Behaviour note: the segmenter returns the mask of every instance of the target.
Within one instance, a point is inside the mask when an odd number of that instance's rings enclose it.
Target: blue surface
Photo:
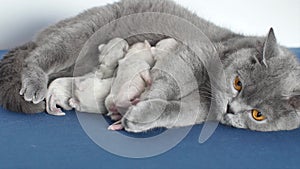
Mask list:
[[[270,132],[266,133],[237,129],[220,125],[210,139],[202,145],[197,142],[202,125],[198,125],[194,126],[187,136],[175,147],[167,152],[160,155],[148,158],[136,159],[121,157],[110,153],[104,150],[94,143],[84,132],[79,123],[76,115],[73,111],[69,111],[65,117],[56,117],[48,115],[44,113],[33,115],[28,115],[13,113],[0,108],[0,168],[6,169],[13,168],[29,168],[34,169],[47,168],[51,169],[70,168],[74,169],[79,168],[87,168],[91,169],[96,168],[127,169],[144,168],[182,169],[197,168],[228,168],[232,169],[239,168],[252,168],[259,169],[278,168],[282,169],[287,168],[299,168],[300,164],[300,129],[290,131]],[[300,57],[300,48],[292,50]],[[0,51],[0,55],[6,52]]]

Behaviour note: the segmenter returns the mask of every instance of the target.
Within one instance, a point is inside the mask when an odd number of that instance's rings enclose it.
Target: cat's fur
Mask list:
[[[53,78],[70,74],[79,53],[83,45],[89,38],[96,31],[102,26],[118,18],[132,14],[146,12],[159,12],[173,15],[186,19],[202,31],[215,46],[224,65],[227,78],[226,90],[224,94],[225,98],[222,102],[228,102],[228,106],[224,107],[222,122],[237,127],[263,131],[278,130],[287,130],[299,127],[299,80],[299,63],[293,55],[284,47],[278,46],[272,29],[266,38],[258,37],[246,37],[217,26],[204,20],[182,7],[171,1],[165,0],[124,0],[113,4],[91,9],[75,17],[62,21],[55,25],[49,27],[39,34],[34,42],[35,47],[26,49],[23,53],[22,48],[17,48],[15,53],[11,52],[0,64],[1,85],[0,102],[3,107],[14,111],[32,113],[45,110],[43,101],[47,88],[47,83]],[[142,101],[130,108],[122,122],[126,130],[136,132],[145,131],[155,127],[165,127],[169,128],[190,125],[203,122],[206,118],[211,101],[209,79],[206,72],[203,68],[200,57],[183,44],[176,50],[164,59],[157,63],[152,71],[153,84],[150,90],[142,95]],[[166,36],[149,33],[130,37],[126,40],[130,45],[136,42],[148,40],[152,45]],[[112,32],[102,35],[101,43],[105,43],[109,40],[115,38],[117,32],[128,31],[127,27],[133,28],[138,27],[143,30],[143,25],[131,24],[127,25],[119,25],[110,30]],[[255,121],[248,115],[252,108],[259,109],[266,116],[266,120],[259,122]],[[232,80],[238,73],[243,84],[243,88],[239,93],[232,89]],[[153,21],[152,25],[157,30],[163,30],[172,31],[172,27],[167,28],[168,22],[164,25],[154,24],[154,18],[146,18],[146,20]],[[24,101],[18,94],[22,84],[21,93],[27,101],[33,101],[36,105]],[[93,65],[96,59],[90,58],[89,64]],[[197,84],[190,83],[196,78]],[[176,32],[180,35],[184,32]]]
[[[23,70],[24,65],[24,61],[29,55],[29,53],[33,51],[37,46],[34,42],[30,42],[18,47],[17,47],[9,51],[0,62],[0,102],[3,107],[15,112],[36,113],[45,110],[45,102],[43,101],[38,104],[33,105],[32,103],[25,101],[23,97],[19,93],[21,86],[21,74]]]

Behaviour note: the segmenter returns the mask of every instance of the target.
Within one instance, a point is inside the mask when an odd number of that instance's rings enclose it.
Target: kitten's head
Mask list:
[[[299,127],[300,123],[300,65],[296,57],[285,48],[278,45],[272,28],[267,37],[262,41],[256,38],[239,41],[242,47],[237,47],[233,52],[231,51],[224,59],[225,72],[227,76],[227,85],[228,103],[227,110],[221,122],[235,127],[261,131],[291,130]]]
[[[128,53],[136,53],[141,51],[142,50],[150,50],[151,48],[151,47],[150,43],[146,40],[143,42],[139,42],[134,44],[129,48]]]

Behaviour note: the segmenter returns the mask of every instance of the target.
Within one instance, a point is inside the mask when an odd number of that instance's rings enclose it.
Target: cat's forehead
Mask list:
[[[300,84],[299,77],[299,70],[295,69],[294,64],[288,64],[284,65],[279,63],[276,70],[276,64],[272,64],[268,67],[258,67],[250,72],[250,71],[242,77],[244,82],[244,88],[241,94],[243,101],[254,108],[258,108],[263,110],[263,111],[272,113],[272,115],[276,115],[276,112],[283,112],[288,111],[291,107],[287,105],[286,98],[291,95],[296,86]],[[273,65],[275,67],[269,67]]]
[[[256,96],[259,95],[268,94],[265,96],[270,96],[274,97],[282,94],[285,90],[290,88],[290,85],[294,85],[293,83],[297,84],[297,79],[290,75],[294,73],[294,71],[288,70],[289,69],[278,71],[273,71],[269,69],[271,68],[260,67],[248,72],[246,71],[240,74],[243,76],[241,77],[244,83],[245,87],[245,94],[250,95]]]
[[[260,68],[254,69],[252,67],[251,71],[250,69],[238,70],[238,75],[242,81],[243,87],[242,94],[241,92],[242,97],[252,99],[252,98],[257,99],[261,97],[263,93],[264,94],[268,93],[268,97],[270,95],[275,95],[277,90],[282,82],[280,82],[284,79],[278,78],[274,78],[274,75],[270,76],[270,74]]]
[[[259,107],[264,104],[268,103],[272,103],[274,99],[276,100],[280,98],[281,97],[281,93],[280,91],[281,89],[279,84],[281,83],[277,81],[276,81],[272,83],[270,81],[264,80],[264,81],[256,83],[256,84],[249,85],[245,84],[243,89],[240,95],[245,103],[253,107]]]

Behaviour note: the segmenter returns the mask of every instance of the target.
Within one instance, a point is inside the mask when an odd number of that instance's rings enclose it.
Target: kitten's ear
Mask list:
[[[123,49],[124,52],[127,53],[129,49],[129,44],[128,46],[127,42]]]
[[[274,32],[273,28],[271,28],[264,43],[263,47],[262,58],[258,58],[260,62],[266,66],[267,66],[267,63],[270,58],[275,57],[278,53],[278,46],[276,38]]]
[[[144,42],[146,48],[151,48],[151,47],[150,43],[146,40]]]
[[[102,44],[98,47],[98,51],[101,53],[105,45],[106,44]]]
[[[151,51],[152,55],[156,55],[157,54],[157,50],[156,47],[151,47]]]

